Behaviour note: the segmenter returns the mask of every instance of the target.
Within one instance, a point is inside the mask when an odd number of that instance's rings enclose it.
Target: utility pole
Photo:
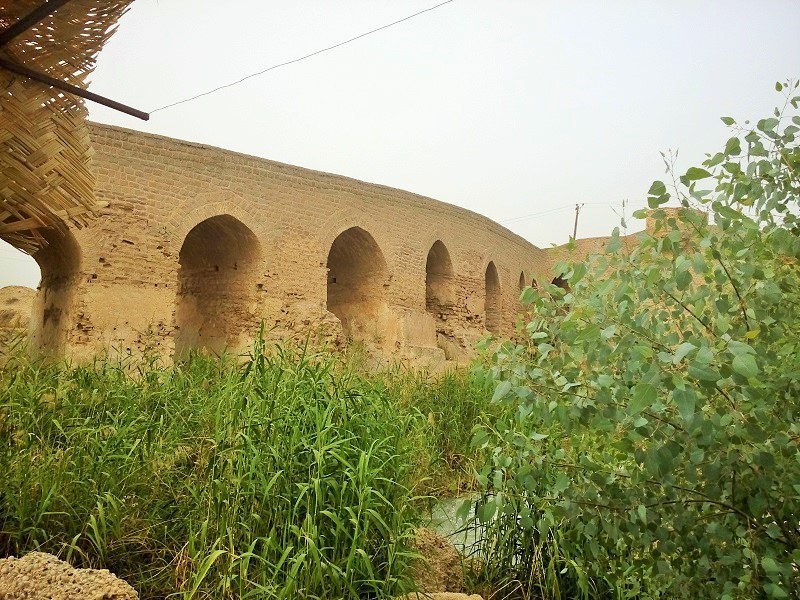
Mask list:
[[[585,205],[582,203],[580,204],[576,204],[575,207],[575,218],[573,234],[573,239],[576,239],[577,235],[577,231],[578,219],[581,208]]]

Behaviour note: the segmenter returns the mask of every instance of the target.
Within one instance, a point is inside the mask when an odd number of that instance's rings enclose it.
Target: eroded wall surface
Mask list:
[[[58,310],[57,323],[45,316],[47,335],[59,347],[49,349],[81,357],[104,351],[137,353],[150,348],[171,356],[202,347],[215,351],[245,347],[262,321],[272,337],[301,336],[309,332],[355,338],[388,354],[455,358],[467,353],[488,327],[499,334],[511,334],[519,306],[519,282],[548,279],[552,262],[546,253],[491,220],[469,211],[412,193],[205,146],[104,125],[91,124],[98,201],[109,203],[104,216],[87,228],[69,232],[74,238],[61,243],[76,255],[61,258],[68,271],[62,274],[57,262],[43,255],[43,283],[38,304]],[[48,290],[48,279],[59,287]]]

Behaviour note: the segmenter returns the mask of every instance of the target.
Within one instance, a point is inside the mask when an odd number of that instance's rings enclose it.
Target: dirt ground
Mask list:
[[[430,529],[422,528],[417,530],[414,549],[424,557],[414,565],[413,578],[419,587],[420,591],[425,593],[444,592],[459,593],[464,591],[464,578],[460,555],[448,540]]]

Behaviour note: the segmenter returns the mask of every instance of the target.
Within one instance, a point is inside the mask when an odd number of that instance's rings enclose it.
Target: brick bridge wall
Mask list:
[[[42,268],[42,285],[36,297],[32,329],[34,343],[47,352],[85,358],[104,351],[136,354],[150,347],[168,356],[195,348],[217,349],[246,347],[262,320],[273,336],[299,336],[311,331],[359,339],[386,354],[455,358],[466,355],[488,327],[500,334],[511,334],[518,310],[520,283],[551,278],[549,254],[490,220],[468,210],[400,190],[191,143],[104,125],[91,124],[98,200],[109,203],[104,216],[85,229],[50,235],[51,247],[36,257]]]

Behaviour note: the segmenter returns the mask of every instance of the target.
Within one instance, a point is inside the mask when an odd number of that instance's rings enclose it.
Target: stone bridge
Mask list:
[[[177,357],[193,349],[213,351],[246,347],[262,321],[271,335],[285,337],[320,331],[363,341],[367,346],[402,356],[454,359],[468,354],[474,342],[486,333],[511,334],[519,308],[520,288],[550,276],[551,258],[545,252],[492,221],[473,212],[404,191],[182,141],[104,125],[90,124],[98,201],[109,203],[104,216],[85,229],[48,233],[49,246],[35,256],[43,274],[31,321],[32,343],[45,353],[86,357],[105,351],[135,354],[149,348]]]

